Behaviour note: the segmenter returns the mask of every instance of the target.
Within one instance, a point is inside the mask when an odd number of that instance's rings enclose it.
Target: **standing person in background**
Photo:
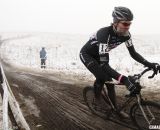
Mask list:
[[[46,68],[46,65],[47,53],[45,49],[45,47],[42,47],[41,51],[40,52],[41,66],[41,68]]]

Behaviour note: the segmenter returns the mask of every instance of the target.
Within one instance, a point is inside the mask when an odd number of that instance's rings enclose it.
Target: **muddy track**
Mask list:
[[[83,88],[84,86],[80,84],[71,83],[69,84],[53,80],[45,74],[43,75],[20,70],[15,69],[10,66],[5,65],[5,72],[8,80],[10,84],[11,88],[23,111],[24,115],[32,130],[131,130],[131,129],[108,120],[105,120],[92,114],[91,113],[85,104],[82,95]],[[35,109],[32,105],[36,106]],[[27,103],[32,102],[33,103]]]

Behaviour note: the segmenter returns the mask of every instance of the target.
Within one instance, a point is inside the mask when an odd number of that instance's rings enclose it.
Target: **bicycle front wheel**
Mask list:
[[[152,129],[156,130],[160,130],[160,104],[154,103],[156,102],[148,101],[142,101],[140,106],[138,103],[136,103],[134,104],[131,109],[130,113],[132,120],[134,123],[139,129],[140,130],[148,130]]]

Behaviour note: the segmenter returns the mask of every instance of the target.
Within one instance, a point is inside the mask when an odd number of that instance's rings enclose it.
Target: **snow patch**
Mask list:
[[[36,105],[35,104],[35,99],[34,98],[30,96],[26,98],[27,97],[25,97],[21,94],[19,94],[20,97],[23,102],[27,108],[27,112],[30,112],[28,113],[27,114],[32,115],[36,116],[34,117],[39,117],[40,111]],[[26,115],[26,112],[24,114]]]
[[[1,52],[1,58],[5,61],[9,62],[12,64],[16,65],[20,68],[23,67],[27,67],[35,69],[46,72],[58,72],[63,73],[67,76],[74,75],[72,79],[91,80],[95,80],[94,76],[89,72],[81,62],[79,58],[79,52],[82,47],[87,41],[89,38],[89,36],[79,35],[60,34],[56,33],[25,33],[21,34],[15,33],[8,33],[10,34],[4,33],[6,34],[1,34],[2,38],[2,45],[0,50]],[[111,67],[115,69],[120,73],[126,75],[132,75],[136,73],[139,73],[145,69],[142,65],[131,58],[129,54],[127,49],[124,44],[123,44],[115,49],[111,50],[110,55],[110,63]],[[133,43],[137,52],[138,52],[149,61],[156,62],[160,63],[160,48],[159,43],[160,41],[157,36],[133,36]],[[152,89],[159,90],[160,88],[160,75],[156,75],[154,79],[147,79],[147,76],[151,73],[149,73],[142,79],[142,83],[146,86],[148,90]],[[47,70],[41,70],[40,63],[39,52],[42,46],[46,46],[47,56]]]

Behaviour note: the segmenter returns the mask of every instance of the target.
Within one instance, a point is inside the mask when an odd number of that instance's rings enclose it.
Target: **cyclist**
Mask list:
[[[136,86],[132,83],[128,77],[119,73],[112,68],[109,64],[109,51],[112,49],[125,42],[127,48],[132,58],[142,64],[156,72],[158,71],[158,67],[157,69],[158,64],[156,63],[152,63],[148,61],[144,58],[137,52],[136,51],[132,42],[131,33],[130,35],[129,29],[133,19],[133,15],[130,9],[129,9],[125,7],[118,6],[120,7],[115,7],[112,13],[113,21],[113,23],[109,26],[99,29],[95,34],[91,36],[89,40],[82,48],[80,52],[80,58],[83,63],[87,68],[96,78],[95,82],[94,83],[94,87],[95,95],[96,99],[100,98],[100,94],[103,86],[105,83],[105,81],[112,81],[112,77],[113,78],[121,83],[123,83],[129,91],[134,92],[136,92]],[[108,92],[108,94],[115,108],[117,108],[116,97],[114,85],[109,85],[111,86],[107,86]],[[124,117],[129,116],[125,114],[127,113],[121,112],[123,113],[118,113],[120,114]],[[122,53],[124,52],[119,52]]]

